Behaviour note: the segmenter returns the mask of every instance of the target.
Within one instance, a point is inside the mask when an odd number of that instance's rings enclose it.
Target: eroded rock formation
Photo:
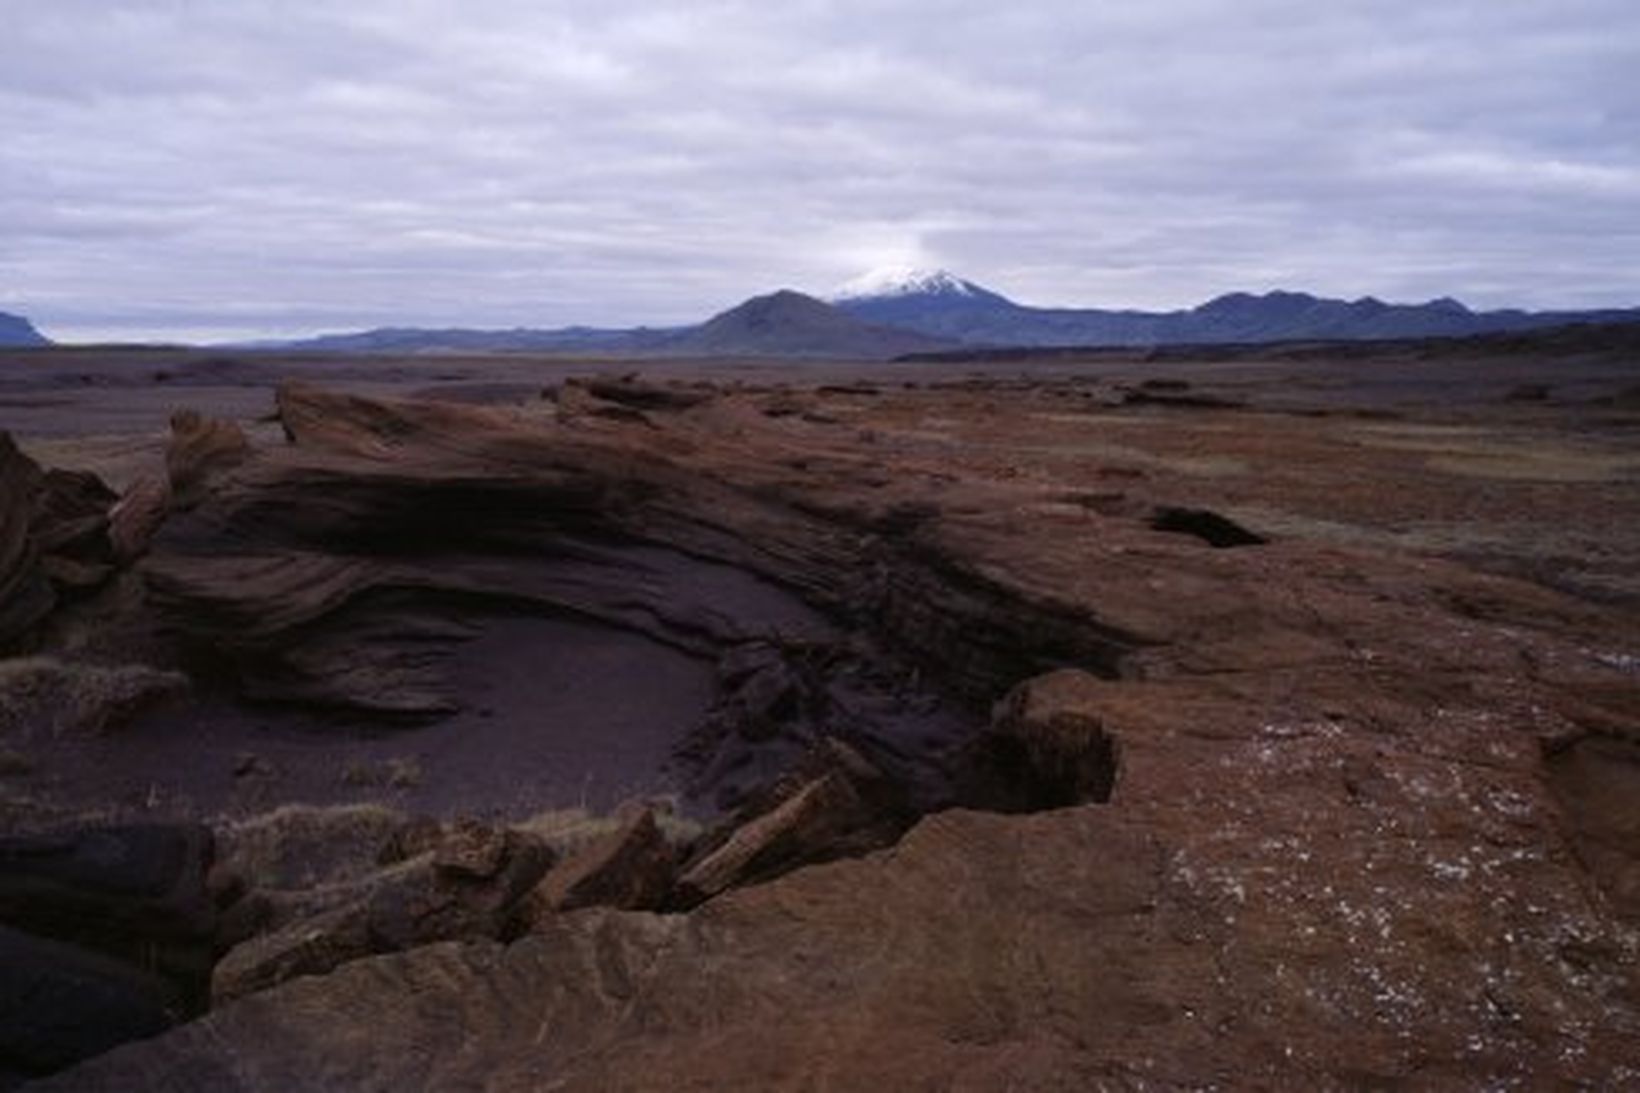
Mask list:
[[[279,403],[292,446],[257,452],[214,477],[193,508],[168,520],[144,565],[155,601],[176,628],[259,695],[401,716],[428,715],[462,701],[445,669],[474,602],[565,613],[639,631],[718,664],[719,699],[689,743],[692,765],[735,818],[683,854],[670,913],[595,909],[531,914],[524,936],[430,945],[356,960],[249,995],[152,1041],[125,1046],[64,1075],[45,1089],[641,1089],[1478,1086],[1623,1086],[1640,1078],[1640,989],[1629,814],[1596,805],[1633,786],[1633,621],[1542,589],[1435,560],[1316,545],[1291,536],[1215,550],[1219,524],[1192,518],[1185,536],[1151,524],[1163,503],[1131,477],[1109,504],[1087,485],[995,463],[967,468],[843,424],[838,405],[784,392],[653,399],[628,384],[524,410],[397,402],[286,388]],[[843,846],[859,856],[791,871]],[[456,856],[488,862],[482,838]]]
[[[97,477],[88,473],[43,469],[17,449],[9,434],[0,432],[0,655],[23,649],[59,602],[99,586],[113,571],[113,551],[107,535],[107,512],[117,498]]]

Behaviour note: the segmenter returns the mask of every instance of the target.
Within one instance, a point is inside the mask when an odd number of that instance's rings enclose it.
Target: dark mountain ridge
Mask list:
[[[862,320],[818,299],[789,289],[752,298],[693,327],[612,329],[578,326],[555,329],[514,328],[509,330],[441,329],[394,327],[290,341],[259,343],[241,348],[370,353],[485,352],[598,352],[650,356],[775,356],[885,359],[900,355],[952,348],[953,340]]]
[[[666,339],[655,348],[672,354],[806,356],[881,359],[951,347],[949,340],[893,326],[867,322],[811,296],[785,289],[753,298],[708,320],[705,324]]]
[[[943,271],[900,271],[891,276],[867,275],[827,302],[788,289],[753,298],[698,325],[667,328],[440,329],[394,327],[237,347],[330,352],[422,353],[427,352],[555,352],[627,355],[747,355],[878,358],[963,348],[1147,347],[1173,345],[1235,345],[1306,341],[1388,341],[1530,331],[1573,324],[1640,322],[1640,308],[1532,312],[1516,309],[1474,311],[1449,296],[1414,304],[1391,303],[1369,296],[1349,301],[1292,291],[1230,292],[1192,308],[1171,311],[1031,307]]]
[[[47,346],[53,343],[37,330],[28,319],[22,316],[0,311],[0,346],[9,347],[26,347]]]
[[[645,328],[617,329],[573,326],[551,329],[520,327],[507,329],[383,327],[357,332],[326,334],[306,339],[265,341],[242,346],[248,348],[294,349],[333,352],[469,352],[634,350],[658,343],[682,328]]]
[[[1476,312],[1448,296],[1418,304],[1393,304],[1369,296],[1347,301],[1302,292],[1228,293],[1190,309],[1161,312],[1130,310],[1039,308],[1018,304],[997,293],[951,277],[968,291],[924,290],[919,286],[935,279],[922,274],[910,290],[893,287],[875,294],[839,296],[836,306],[864,320],[893,325],[978,346],[1119,346],[1240,343],[1304,340],[1376,340],[1469,335],[1524,330],[1586,322],[1640,321],[1640,308],[1533,312],[1514,309]]]

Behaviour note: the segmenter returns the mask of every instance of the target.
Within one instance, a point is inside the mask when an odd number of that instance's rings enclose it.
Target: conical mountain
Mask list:
[[[755,297],[670,340],[665,347],[669,352],[685,354],[747,356],[756,355],[886,359],[905,354],[949,347],[952,343],[944,339],[867,322],[811,296],[787,289]]]

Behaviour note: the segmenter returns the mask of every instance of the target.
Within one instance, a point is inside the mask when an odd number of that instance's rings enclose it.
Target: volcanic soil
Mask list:
[[[83,724],[8,730],[0,812],[16,832],[87,820],[198,820],[225,830],[289,804],[362,805],[505,825],[551,810],[647,802],[710,832],[674,836],[680,887],[640,909],[562,910],[489,932],[351,960],[220,1005],[157,1039],[116,1048],[44,1088],[624,1088],[1094,1088],[1627,1085],[1640,1074],[1640,363],[1630,337],[1509,343],[860,363],[587,361],[546,358],[337,359],[128,350],[15,353],[0,359],[0,422],[38,465],[94,472],[128,500],[170,475],[140,545],[43,616],[17,649],[68,671],[134,666],[170,681]],[[732,884],[705,888],[711,855],[764,836],[846,783],[849,821]]]

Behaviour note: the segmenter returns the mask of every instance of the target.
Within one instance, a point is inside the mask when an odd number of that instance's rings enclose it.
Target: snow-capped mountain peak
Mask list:
[[[833,302],[889,297],[916,296],[974,296],[980,293],[979,287],[944,270],[905,266],[891,266],[873,270],[846,283],[830,295]]]

